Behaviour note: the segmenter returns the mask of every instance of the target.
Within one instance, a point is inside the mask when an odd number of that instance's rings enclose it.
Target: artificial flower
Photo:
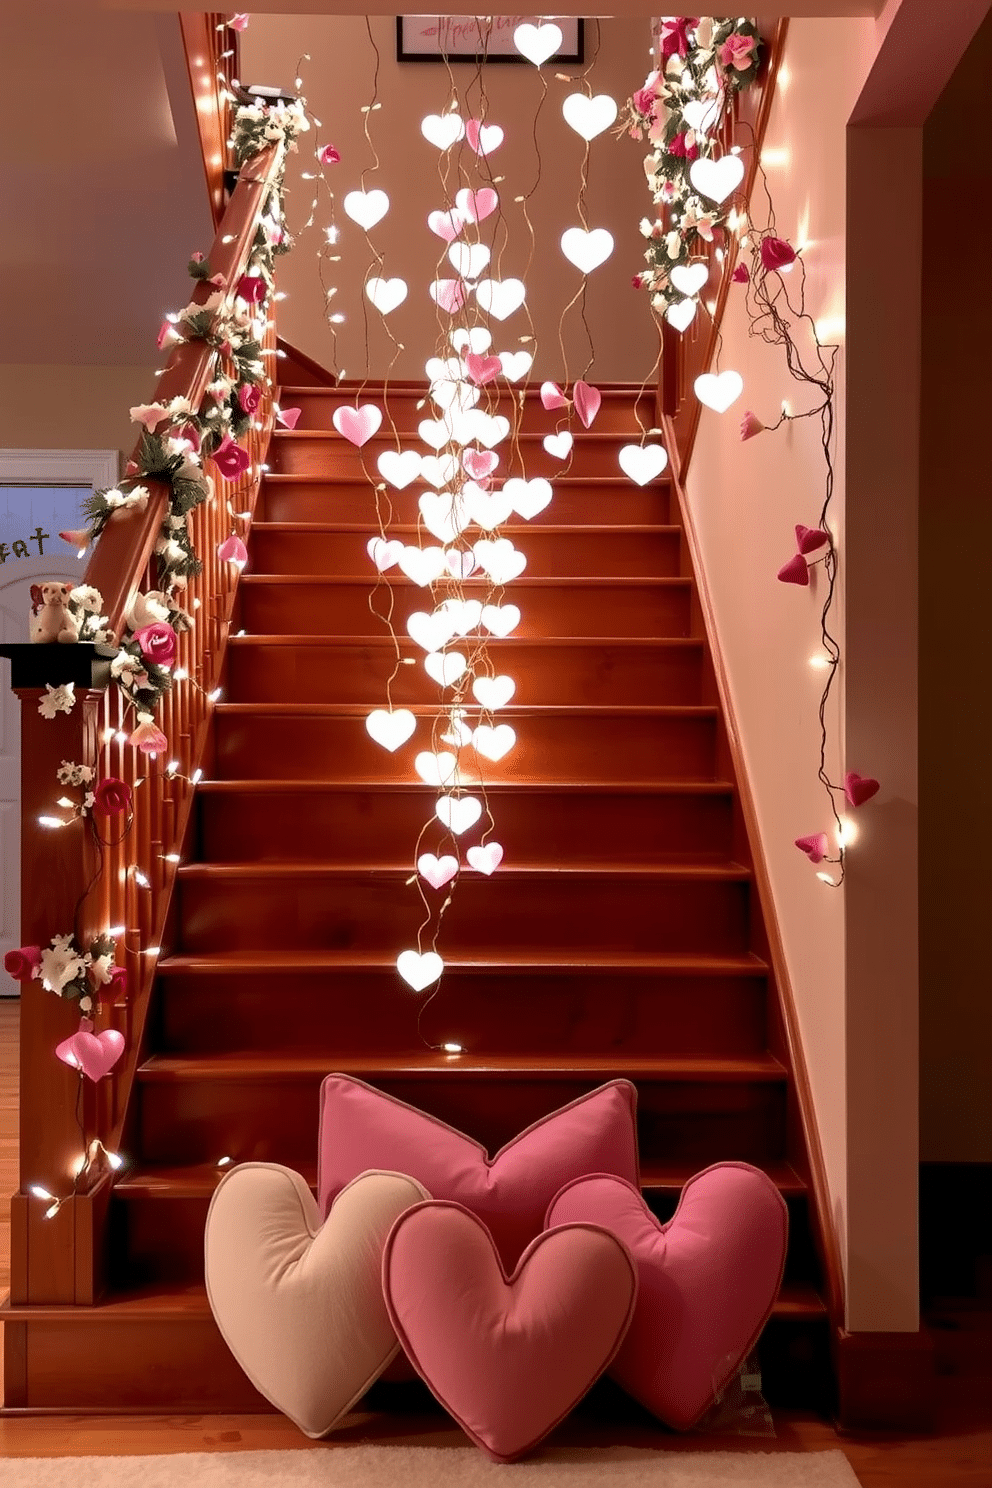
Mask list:
[[[66,986],[84,974],[86,967],[86,959],[80,955],[70,936],[59,936],[53,938],[52,946],[42,951],[40,959],[40,976],[45,989],[61,995]]]
[[[228,27],[237,32],[243,32],[247,29],[250,19],[250,13],[236,13],[230,17],[227,23]]]
[[[143,655],[149,660],[162,667],[171,667],[175,662],[177,650],[177,636],[172,626],[165,622],[154,622],[135,631],[133,638],[139,646]]]
[[[755,37],[734,33],[723,44],[718,51],[719,62],[726,68],[732,68],[739,72],[747,71],[754,63],[753,51],[755,46]]]
[[[58,536],[78,550],[87,547],[92,540],[92,534],[89,528],[83,529],[71,529],[59,532]]]
[[[218,378],[207,386],[205,391],[207,396],[213,399],[218,403],[226,401],[232,390],[233,385],[229,380],[222,378]]]
[[[38,708],[39,715],[47,719],[54,719],[58,712],[70,713],[75,702],[74,688],[75,684],[71,682],[54,688],[51,684],[46,683],[47,696],[40,701]]]
[[[752,411],[746,411],[740,425],[740,437],[742,441],[750,439],[764,430],[766,426],[760,421]]]
[[[712,242],[714,234],[713,229],[717,219],[717,213],[702,211],[702,204],[698,198],[693,197],[689,201],[680,223],[683,232],[694,230],[706,241]]]
[[[142,423],[149,431],[153,431],[158,424],[169,415],[166,407],[158,403],[147,405],[137,405],[129,409],[130,421]],[[172,330],[170,321],[163,323]]]
[[[125,995],[127,990],[127,972],[126,968],[112,963],[109,967],[106,979],[100,986],[99,993],[101,1002],[109,1002]]]
[[[163,591],[152,591],[135,595],[125,614],[125,624],[129,630],[135,631],[153,623],[167,620],[169,612],[169,605]],[[184,528],[186,524],[185,516],[182,520]]]
[[[128,783],[116,777],[105,777],[97,785],[93,794],[92,808],[96,814],[103,816],[112,816],[128,810],[132,802],[132,790]]]
[[[113,964],[113,951],[90,959],[89,972],[94,984],[98,988],[110,982],[110,970]]]
[[[632,100],[635,109],[640,115],[651,117],[656,100],[656,96],[653,90],[646,87],[636,91],[633,95]]]
[[[237,296],[248,305],[257,305],[264,301],[268,291],[268,287],[264,278],[260,275],[245,274],[239,279],[236,290]]]
[[[95,772],[93,768],[72,762],[63,760],[56,773],[60,783],[73,786],[89,783],[93,778]]]
[[[340,153],[333,144],[325,144],[317,153],[317,158],[322,165],[329,165],[339,163],[341,158]]]
[[[695,160],[699,153],[692,130],[678,132],[672,139],[668,146],[668,152],[675,157]]]
[[[767,236],[762,239],[760,246],[760,252],[762,263],[766,271],[778,270],[793,263],[797,257],[796,252],[786,240],[773,236]]]
[[[255,415],[261,403],[261,389],[254,383],[243,383],[238,390],[238,402],[243,412],[247,415]]]
[[[680,232],[673,230],[666,235],[666,252],[669,258],[673,260],[677,259],[680,255],[683,242]]]
[[[127,742],[146,753],[160,753],[168,747],[168,738],[154,725],[149,715],[144,715],[129,737]]]
[[[218,546],[218,558],[224,562],[232,562],[242,569],[247,562],[248,554],[244,542],[236,535],[233,534]]]
[[[663,58],[678,57],[685,57],[689,50],[688,30],[698,24],[698,18],[694,17],[664,18],[660,26],[661,53]]]
[[[13,979],[22,982],[26,982],[37,977],[40,973],[42,954],[39,946],[25,946],[11,950],[4,956],[4,969]]]
[[[696,44],[698,49],[702,51],[708,51],[712,45],[714,21],[712,17],[705,16],[698,19],[696,27]]]
[[[251,459],[247,451],[227,434],[212,456],[215,465],[226,480],[233,480],[245,474],[251,465]]]
[[[89,612],[98,613],[103,607],[103,598],[99,590],[92,586],[80,585],[70,590],[69,601],[74,604]]]
[[[642,288],[648,276],[641,274],[633,276],[631,283],[635,290]]]

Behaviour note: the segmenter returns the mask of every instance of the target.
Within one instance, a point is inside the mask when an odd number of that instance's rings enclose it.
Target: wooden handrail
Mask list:
[[[205,175],[214,224],[218,226],[224,214],[226,191],[225,172],[229,163],[228,141],[231,133],[231,107],[219,78],[219,72],[232,79],[239,77],[240,38],[238,32],[227,25],[229,12],[196,13],[185,11],[179,14],[179,19],[196,115]],[[234,52],[232,57],[223,60],[221,52]]]

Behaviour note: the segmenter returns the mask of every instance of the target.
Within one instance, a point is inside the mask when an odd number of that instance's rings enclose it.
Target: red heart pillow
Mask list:
[[[712,1166],[685,1184],[675,1215],[665,1224],[658,1223],[635,1186],[607,1174],[572,1181],[554,1198],[545,1220],[549,1227],[579,1222],[604,1226],[625,1243],[638,1265],[639,1291],[634,1320],[609,1372],[624,1388],[670,1427],[686,1431],[702,1417],[759,1337],[776,1300],[784,1269],[788,1229],[787,1209],[781,1194],[765,1173],[747,1164],[734,1162]]]

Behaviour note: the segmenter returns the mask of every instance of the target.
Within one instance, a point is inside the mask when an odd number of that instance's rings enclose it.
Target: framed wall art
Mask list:
[[[514,47],[513,34],[517,27],[526,23],[541,25],[541,18],[526,15],[485,17],[449,15],[445,16],[402,16],[396,18],[397,60],[405,62],[498,63],[526,63],[527,59]],[[562,47],[541,65],[584,63],[584,21],[577,17],[556,17],[554,23],[562,33]]]

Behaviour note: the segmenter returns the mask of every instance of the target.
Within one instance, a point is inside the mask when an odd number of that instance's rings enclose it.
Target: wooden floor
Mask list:
[[[595,1419],[595,1414],[575,1415],[554,1435],[555,1444],[651,1446],[661,1450],[793,1451],[843,1450],[864,1488],[988,1488],[992,1481],[992,1403],[987,1380],[962,1380],[937,1379],[939,1433],[918,1438],[880,1434],[839,1435],[827,1421],[799,1412],[775,1412],[775,1438],[685,1437],[647,1427]],[[0,1417],[0,1457],[155,1454],[270,1449],[309,1449],[315,1447],[283,1416],[239,1417]],[[0,999],[0,1296],[6,1292],[9,1279],[9,1235],[8,1196],[17,1188],[17,1047],[18,1003]],[[414,1418],[357,1411],[326,1445],[327,1449],[368,1440],[397,1444],[458,1445],[466,1439],[439,1411]]]

